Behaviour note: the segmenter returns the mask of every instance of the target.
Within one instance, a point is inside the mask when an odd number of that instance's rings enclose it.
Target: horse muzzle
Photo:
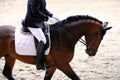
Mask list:
[[[95,56],[97,51],[93,49],[88,47],[85,51],[86,51],[86,53],[90,56]]]

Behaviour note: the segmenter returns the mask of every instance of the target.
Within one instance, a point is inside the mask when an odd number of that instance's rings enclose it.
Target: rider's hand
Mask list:
[[[58,18],[54,16],[52,18],[56,20],[56,22],[59,22],[60,21],[59,18]]]
[[[59,21],[58,18],[53,17],[49,17],[48,22],[49,24],[53,24]]]
[[[44,19],[44,21],[48,21],[49,17],[47,15]]]

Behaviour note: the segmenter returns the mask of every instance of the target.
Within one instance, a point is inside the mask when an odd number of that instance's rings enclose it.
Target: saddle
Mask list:
[[[36,48],[37,48],[38,44],[41,40],[42,37],[43,40],[42,41],[44,42],[45,46],[45,51],[49,46],[49,38],[48,33],[49,35],[49,30],[47,30],[43,33],[42,29],[41,28],[37,29],[39,28],[35,29],[37,28],[32,28],[28,27],[29,31],[33,34],[34,38],[34,40]],[[47,27],[47,29],[48,29],[48,28]],[[40,37],[40,35],[41,35],[41,36]]]
[[[45,31],[47,31],[47,35],[46,33],[44,37],[44,34],[41,28],[33,28],[29,27],[27,28],[31,31],[29,32],[24,32],[20,29],[22,28],[16,28],[15,33],[15,49],[17,54],[27,56],[36,56],[36,49],[38,41],[42,41],[41,40],[45,43],[43,44],[46,44],[45,51],[45,55],[49,55],[48,54],[50,50],[51,43],[50,42],[50,37],[49,26],[48,29]]]

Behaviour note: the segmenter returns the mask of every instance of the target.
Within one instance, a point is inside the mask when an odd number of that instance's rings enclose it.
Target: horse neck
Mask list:
[[[89,21],[80,21],[68,23],[61,27],[52,26],[51,29],[51,34],[52,44],[57,45],[57,46],[59,49],[62,48],[72,49],[73,50],[75,46],[75,45],[80,38],[84,35],[94,31],[95,30],[93,30],[96,25],[97,27],[96,23],[94,23],[88,20]]]
[[[62,27],[57,27],[59,28],[54,34],[54,36],[55,34],[57,38],[53,38],[55,39],[56,42],[57,40],[57,44],[58,42],[61,46],[62,44],[62,47],[70,48],[71,50],[71,48],[74,49],[75,45],[79,39],[83,34],[82,31],[79,31],[82,30],[82,26],[81,29],[79,28],[81,27],[77,27],[80,25],[73,25],[74,23],[71,24],[67,24]],[[51,33],[53,34],[53,32]],[[53,41],[54,41],[54,40],[53,39]]]
[[[64,48],[65,49],[74,50],[75,42],[76,44],[77,40],[76,38],[78,38],[73,35],[75,34],[72,34],[71,30],[67,29],[68,28],[65,28],[69,26],[63,27],[59,27],[55,26],[54,28],[54,26],[50,28],[51,30],[50,29],[51,33],[50,32],[51,36],[52,45],[56,46],[56,48],[60,50]]]

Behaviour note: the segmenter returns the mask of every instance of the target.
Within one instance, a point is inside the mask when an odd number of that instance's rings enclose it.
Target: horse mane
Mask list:
[[[58,44],[62,44],[61,39],[62,41],[62,39],[61,35],[62,37],[61,33],[60,35],[61,31],[64,31],[69,34],[70,33],[66,31],[68,30],[66,30],[62,27],[66,27],[64,25],[74,22],[85,20],[87,20],[97,22],[101,24],[102,24],[102,21],[99,20],[93,17],[86,15],[77,15],[75,16],[71,16],[65,19],[54,24],[51,24],[50,27],[51,34],[52,38],[55,38],[53,40],[56,44],[60,43]],[[53,37],[53,36],[54,36],[55,37]]]
[[[81,20],[89,20],[97,22],[101,24],[102,24],[102,21],[99,20],[91,16],[85,15],[78,15],[74,16],[71,16],[63,20],[49,26],[59,26],[60,27],[68,23],[69,23]]]

